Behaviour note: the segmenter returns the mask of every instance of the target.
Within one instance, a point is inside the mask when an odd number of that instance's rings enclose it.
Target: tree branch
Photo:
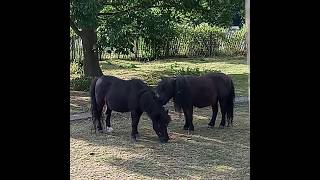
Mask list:
[[[79,30],[74,21],[71,17],[70,20],[70,25],[71,27],[78,36],[82,37],[82,31]]]

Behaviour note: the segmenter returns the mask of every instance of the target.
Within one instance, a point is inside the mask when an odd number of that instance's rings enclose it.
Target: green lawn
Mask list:
[[[220,57],[218,58],[193,58],[171,59],[153,61],[144,63],[135,61],[114,59],[110,60],[102,61],[100,63],[102,70],[105,75],[112,75],[121,78],[126,79],[137,78],[141,79],[146,82],[150,85],[156,85],[160,80],[160,76],[173,76],[175,72],[182,69],[193,68],[198,68],[200,72],[207,70],[208,71],[220,71],[225,73],[231,76],[234,81],[236,90],[236,96],[248,96],[248,79],[249,67],[247,63],[246,57]]]

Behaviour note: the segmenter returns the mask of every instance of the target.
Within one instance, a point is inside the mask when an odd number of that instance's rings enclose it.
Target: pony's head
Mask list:
[[[172,78],[162,78],[162,79],[158,84],[155,90],[156,95],[159,99],[162,105],[164,105],[174,96],[175,90],[175,83],[176,79]]]
[[[165,109],[160,101],[155,95],[156,94],[152,91],[144,92],[142,96],[141,94],[140,102],[142,109],[144,109],[147,113],[150,118],[151,118],[154,130],[158,136],[160,140],[160,142],[168,142],[169,138],[167,130],[168,125],[171,120],[170,116],[168,114],[168,110]]]
[[[160,140],[160,142],[168,142],[169,138],[167,130],[168,125],[171,120],[170,116],[168,114],[168,110],[165,109],[160,103],[157,105],[160,110],[160,112],[158,112],[152,115],[151,117],[153,124],[153,128],[156,133],[158,136]]]

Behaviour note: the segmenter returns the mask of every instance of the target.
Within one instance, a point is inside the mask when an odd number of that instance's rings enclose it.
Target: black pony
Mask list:
[[[218,101],[221,109],[222,117],[220,128],[225,126],[226,115],[228,121],[228,125],[233,123],[233,117],[234,101],[235,95],[233,82],[231,78],[225,74],[221,73],[209,73],[202,76],[182,76],[175,78],[165,78],[160,82],[156,88],[156,93],[159,98],[163,104],[166,104],[173,96],[173,100],[175,108],[178,112],[181,112],[181,107],[183,111],[185,116],[185,122],[184,129],[193,131],[194,127],[192,121],[193,117],[193,106],[200,108],[212,106],[213,114],[208,126],[214,127],[217,114],[218,110]]]
[[[132,129],[131,136],[133,141],[136,141],[136,137],[138,133],[137,127],[141,116],[144,111],[151,119],[153,124],[153,128],[156,133],[160,139],[161,142],[167,142],[169,138],[167,131],[167,127],[170,120],[170,117],[167,110],[165,110],[161,103],[155,95],[155,94],[150,87],[140,80],[136,79],[128,80],[123,80],[116,77],[103,75],[99,78],[94,79],[91,84],[90,92],[91,96],[91,109],[93,120],[94,125],[100,133],[102,130],[101,117],[104,105],[108,106],[107,107],[106,112],[106,127],[109,128],[111,127],[110,118],[112,110],[119,112],[131,112],[132,124]]]

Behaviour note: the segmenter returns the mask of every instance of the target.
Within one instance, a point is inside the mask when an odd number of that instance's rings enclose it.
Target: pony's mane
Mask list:
[[[187,105],[191,104],[191,94],[190,90],[189,83],[188,83],[186,78],[182,76],[176,78],[176,81],[174,81],[174,94],[173,99],[174,107],[177,112],[181,112],[182,105]]]
[[[151,87],[147,85],[147,84],[142,81],[138,79],[131,79],[134,81],[138,83],[140,87],[143,87],[138,91],[137,96],[138,101],[141,101],[141,98],[144,97],[146,97],[143,99],[148,105],[143,106],[142,109],[148,113],[146,114],[150,114],[152,110],[153,104],[153,103],[157,103],[155,101],[155,94]],[[147,93],[150,95],[143,96],[143,95]]]

